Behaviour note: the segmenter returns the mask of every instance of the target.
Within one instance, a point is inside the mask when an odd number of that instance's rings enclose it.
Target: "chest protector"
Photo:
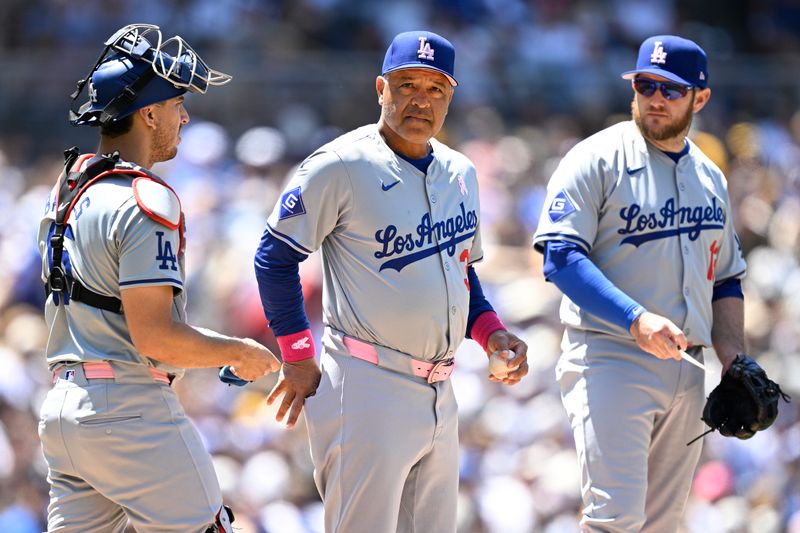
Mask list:
[[[56,187],[54,230],[50,238],[50,247],[52,251],[52,262],[49,275],[45,284],[46,295],[66,293],[72,299],[100,309],[122,314],[122,301],[115,297],[102,295],[87,288],[76,279],[68,275],[63,265],[64,239],[70,215],[82,195],[90,186],[107,177],[127,178],[131,181],[143,179],[155,182],[175,193],[162,179],[140,167],[120,161],[119,153],[100,155],[88,154],[80,155],[78,148],[74,147],[64,152],[65,165]],[[184,229],[184,218],[181,212],[178,224],[172,225],[165,220],[157,217],[149,210],[145,208],[137,196],[137,201],[147,215],[168,226],[179,229],[180,241],[179,253],[183,253]],[[64,298],[56,299],[56,305]]]

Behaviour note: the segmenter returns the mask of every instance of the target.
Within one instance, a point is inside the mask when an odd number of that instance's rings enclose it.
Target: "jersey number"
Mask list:
[[[469,250],[465,249],[461,253],[459,257],[459,261],[464,263],[465,269],[465,273],[467,272],[469,259]],[[470,291],[470,286],[469,281],[467,277],[465,277],[464,280],[465,285],[468,291]]]
[[[707,273],[707,279],[710,281],[714,280],[715,275],[715,271],[718,258],[718,254],[720,250],[716,240],[712,242],[712,243],[709,249],[710,253],[709,267]]]

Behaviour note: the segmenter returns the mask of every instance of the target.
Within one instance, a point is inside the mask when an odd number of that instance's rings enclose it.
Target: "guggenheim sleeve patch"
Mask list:
[[[567,195],[565,191],[562,190],[554,197],[549,207],[548,214],[552,222],[556,222],[568,215],[576,210],[574,205]]]
[[[281,199],[280,208],[279,220],[285,219],[304,214],[306,213],[306,211],[301,194],[301,189],[299,186],[284,193]]]
[[[180,201],[177,195],[170,187],[148,178],[139,177],[133,180],[132,186],[135,199],[141,210],[153,220],[173,230],[178,229],[180,223],[181,213]]]

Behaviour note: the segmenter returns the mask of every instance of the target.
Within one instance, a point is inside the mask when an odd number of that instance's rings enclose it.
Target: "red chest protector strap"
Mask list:
[[[52,252],[52,264],[45,288],[46,294],[53,293],[57,294],[66,293],[73,299],[94,307],[122,314],[122,303],[120,299],[99,294],[87,288],[77,280],[67,274],[63,266],[64,237],[70,214],[80,198],[89,187],[100,180],[110,176],[125,177],[131,180],[138,178],[150,179],[167,186],[161,179],[142,170],[128,167],[118,168],[119,160],[119,153],[104,155],[85,154],[80,156],[77,148],[73,147],[65,152],[65,167],[60,177],[56,191],[56,213],[53,233],[50,238],[50,245]],[[182,223],[181,225],[181,248],[183,239]]]

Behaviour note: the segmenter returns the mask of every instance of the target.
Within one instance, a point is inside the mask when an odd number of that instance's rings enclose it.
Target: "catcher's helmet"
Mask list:
[[[89,100],[77,110],[70,108],[70,120],[73,125],[104,125],[125,117],[145,106],[179,96],[186,92],[205,93],[209,85],[222,85],[231,81],[231,76],[211,69],[181,37],[175,36],[163,42],[159,26],[144,24],[133,24],[121,28],[105,42],[106,48],[88,75],[78,82],[77,90],[72,94],[72,101],[77,99],[84,87],[88,85]]]

